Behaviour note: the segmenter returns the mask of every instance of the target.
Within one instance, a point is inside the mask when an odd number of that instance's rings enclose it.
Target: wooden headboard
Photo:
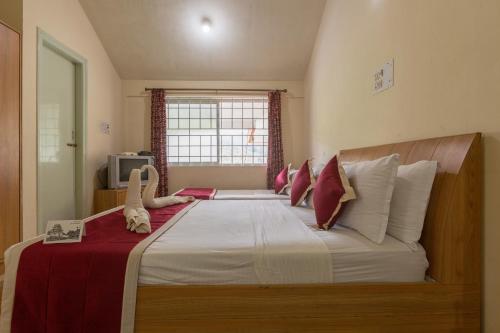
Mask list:
[[[449,284],[479,284],[481,279],[481,237],[483,181],[483,161],[481,139],[481,133],[469,134],[405,142],[355,149],[342,150],[339,157],[344,161],[356,161],[371,160],[394,153],[400,153],[400,164],[410,164],[420,160],[436,160],[438,164],[438,173],[435,179],[428,208],[422,237],[420,241],[426,251],[430,265],[428,274],[438,282]]]

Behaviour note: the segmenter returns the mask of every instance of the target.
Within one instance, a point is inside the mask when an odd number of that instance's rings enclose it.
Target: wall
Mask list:
[[[122,92],[120,79],[82,8],[77,0],[24,0],[23,19],[23,109],[22,114],[23,138],[23,235],[25,239],[36,235],[36,199],[37,195],[36,182],[36,118],[36,100],[37,90],[36,86],[37,70],[37,26],[65,45],[88,60],[88,76],[87,89],[88,93],[87,114],[87,162],[86,183],[91,187],[87,189],[86,205],[87,215],[91,212],[93,192],[92,186],[95,182],[95,170],[106,162],[107,154],[121,149],[121,120]],[[111,135],[105,135],[99,132],[99,125],[101,121],[107,121],[111,123]]]
[[[500,297],[500,266],[499,262],[500,244],[500,204],[500,109],[500,44],[497,39],[500,28],[500,2],[493,0],[483,0],[474,3],[468,0],[422,0],[418,1],[374,0],[356,1],[334,0],[327,3],[305,82],[305,109],[309,116],[309,152],[313,155],[325,159],[341,149],[423,138],[480,131],[484,133],[485,165],[484,270],[484,328],[486,332],[500,332]],[[371,91],[373,74],[378,66],[391,58],[395,58],[395,87],[374,96]]]
[[[0,21],[6,24],[10,27],[18,32],[22,32],[22,22],[23,0],[0,0]]]
[[[150,150],[150,96],[143,90],[147,87],[203,88],[219,88],[282,89],[287,88],[289,93],[282,95],[282,125],[285,163],[291,162],[297,166],[305,159],[305,142],[302,129],[305,118],[303,111],[303,83],[294,81],[232,81],[151,81],[129,80],[123,82],[124,98],[124,149],[128,151]],[[237,167],[233,166],[223,167],[207,167],[177,166],[169,168],[169,191],[172,192],[186,186],[214,186],[220,189],[251,188],[266,188],[266,172],[265,167]]]

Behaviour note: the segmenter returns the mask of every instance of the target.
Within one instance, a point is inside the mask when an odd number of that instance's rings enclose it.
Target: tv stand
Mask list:
[[[106,210],[114,208],[121,205],[125,204],[127,188],[122,188],[118,189],[96,189],[94,193],[94,214],[96,214]]]
[[[94,214],[96,214],[125,204],[127,188],[120,188],[118,189],[96,189],[94,193],[94,202],[93,206]],[[143,191],[144,187],[143,185],[142,189]]]

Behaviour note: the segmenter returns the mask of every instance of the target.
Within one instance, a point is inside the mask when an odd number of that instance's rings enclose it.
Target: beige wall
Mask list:
[[[96,169],[104,163],[109,152],[120,150],[122,145],[121,138],[122,98],[121,81],[107,55],[94,30],[77,0],[25,0],[23,13],[24,17],[23,36],[23,108],[22,112],[23,140],[23,237],[27,238],[36,235],[36,125],[37,31],[37,26],[68,47],[87,59],[88,66],[87,157],[87,172],[86,176],[88,187],[86,202],[87,213],[91,212],[93,192],[92,186]],[[101,121],[111,122],[111,135],[100,134],[99,127]]]
[[[389,0],[334,0],[327,3],[305,83],[305,107],[310,116],[309,133],[311,155],[325,159],[340,149],[431,137],[479,131],[484,133],[485,163],[484,279],[484,327],[486,332],[500,332],[500,215],[500,118],[500,2],[495,0],[472,1],[468,0],[421,0],[417,1]],[[373,74],[378,66],[391,58],[395,58],[395,87],[374,96],[371,91]]]
[[[6,24],[10,27],[19,32],[23,31],[22,30],[22,22],[23,0],[0,0],[0,21]]]
[[[306,157],[305,152],[305,142],[302,129],[305,118],[303,111],[303,83],[295,81],[236,81],[150,81],[131,80],[123,82],[124,96],[124,149],[129,151],[150,150],[150,97],[143,91],[147,87],[203,88],[249,88],[253,89],[260,88],[265,89],[286,88],[289,92],[282,96],[282,118],[284,149],[284,157],[286,162],[291,162],[295,165],[299,165]],[[266,175],[264,167],[202,167],[183,167],[179,166],[169,168],[169,191],[172,192],[186,186],[214,186],[220,189],[243,188],[266,188]]]

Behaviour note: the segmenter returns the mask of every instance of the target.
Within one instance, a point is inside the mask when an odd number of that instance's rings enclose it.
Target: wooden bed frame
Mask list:
[[[426,250],[430,266],[428,271],[431,281],[420,283],[359,283],[316,285],[268,285],[184,286],[142,286],[138,287],[135,332],[202,332],[206,333],[235,332],[404,332],[479,332],[481,312],[481,234],[483,182],[481,134],[468,134],[341,151],[341,159],[345,161],[369,160],[393,153],[400,153],[402,164],[409,164],[419,160],[435,160],[439,162],[438,174],[434,183],[421,242]]]

